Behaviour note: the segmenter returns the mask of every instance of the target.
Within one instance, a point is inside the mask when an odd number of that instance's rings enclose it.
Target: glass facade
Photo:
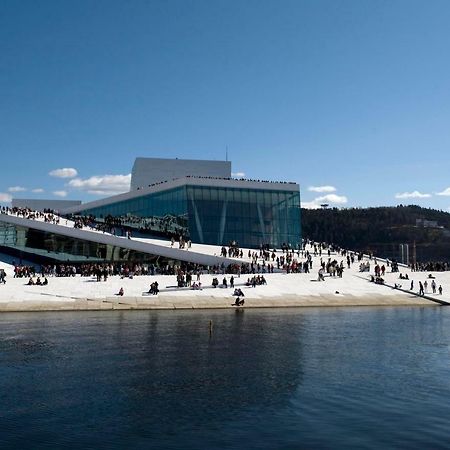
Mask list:
[[[248,247],[257,247],[261,244],[268,244],[272,247],[280,247],[284,242],[296,246],[300,243],[300,199],[298,191],[284,191],[229,188],[220,188],[200,186],[187,186],[188,211],[191,239],[195,242],[201,242],[211,244],[227,244],[234,240],[241,246]]]
[[[190,239],[194,242],[217,245],[226,245],[235,240],[240,246],[257,248],[262,244],[268,244],[272,247],[279,247],[284,243],[296,246],[301,242],[300,211],[300,195],[298,190],[252,189],[245,188],[186,185],[177,188],[153,194],[149,194],[99,207],[80,211],[81,215],[94,215],[98,221],[104,221],[111,217],[118,219],[121,225],[149,234],[167,236],[183,236]]]
[[[165,236],[188,236],[189,234],[186,196],[184,187],[118,202],[101,207],[81,211],[81,215],[94,215],[99,222],[106,221],[108,217],[119,219],[121,225],[146,233]]]
[[[157,255],[152,255],[112,245],[92,242],[20,226],[13,225],[0,221],[0,248],[3,252],[15,255],[19,258],[28,259],[41,263],[56,262],[86,263],[109,262],[122,262],[126,263],[137,262],[153,263],[160,266],[173,262]]]

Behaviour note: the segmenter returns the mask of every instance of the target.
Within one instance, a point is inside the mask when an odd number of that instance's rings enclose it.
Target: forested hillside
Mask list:
[[[416,245],[417,261],[442,260],[450,260],[450,214],[439,210],[423,208],[418,206],[398,206],[395,207],[357,208],[339,209],[335,208],[311,210],[302,208],[302,229],[303,237],[319,241],[333,242],[347,248],[363,251],[371,251],[380,256],[397,257],[399,250],[399,244],[409,244],[410,257],[413,257],[414,241]],[[437,222],[438,227],[430,226],[416,225],[417,219]]]

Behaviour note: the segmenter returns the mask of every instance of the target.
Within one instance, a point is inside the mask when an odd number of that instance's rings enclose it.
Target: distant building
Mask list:
[[[25,208],[29,208],[36,211],[42,211],[46,209],[50,209],[56,211],[60,211],[67,208],[81,205],[82,202],[77,200],[71,200],[39,199],[12,199],[11,203],[12,207]]]
[[[132,169],[131,186],[131,191],[143,188],[156,183],[167,181],[187,176],[200,176],[220,178],[231,178],[231,161],[225,161],[197,160],[175,159],[147,158],[140,157],[136,158]]]
[[[430,228],[444,228],[441,226],[439,226],[438,222],[424,219],[416,219],[416,225],[417,227]]]

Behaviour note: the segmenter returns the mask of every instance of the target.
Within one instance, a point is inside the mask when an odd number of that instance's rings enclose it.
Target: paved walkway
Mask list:
[[[233,308],[233,288],[211,288],[212,278],[216,276],[221,284],[224,275],[201,275],[201,281],[204,288],[200,291],[166,288],[176,284],[175,276],[139,276],[132,279],[122,279],[117,276],[108,278],[106,282],[96,282],[94,278],[81,277],[59,278],[48,277],[49,286],[26,286],[27,279],[14,279],[12,265],[2,262],[0,266],[6,269],[8,276],[6,285],[0,285],[0,311],[25,310],[69,310],[92,309],[128,309]],[[324,282],[317,282],[317,273],[320,257],[313,257],[313,269],[311,274],[264,274],[268,284],[254,288],[245,286],[248,274],[235,279],[235,286],[241,287],[245,295],[245,307],[266,307],[390,305],[395,306],[406,305],[437,306],[430,299],[417,297],[416,292],[409,292],[410,280],[399,280],[399,273],[387,273],[384,278],[390,286],[399,283],[406,292],[369,282],[370,273],[359,273],[359,263],[355,262],[351,268],[344,271],[343,278],[326,277]],[[432,298],[450,303],[450,272],[440,273],[434,273],[437,285],[442,284],[444,291],[443,296],[427,294]],[[400,268],[401,273],[408,273],[417,288],[419,279],[424,282],[429,273],[418,272],[414,273],[405,268]],[[158,281],[161,290],[159,296],[148,296],[147,292],[152,281]],[[220,252],[220,248],[215,246],[202,246],[201,250],[212,254]],[[122,286],[126,294],[122,297],[114,296]],[[339,261],[343,258],[332,254]],[[323,259],[327,260],[327,255],[323,255]],[[225,275],[229,281],[231,275]]]

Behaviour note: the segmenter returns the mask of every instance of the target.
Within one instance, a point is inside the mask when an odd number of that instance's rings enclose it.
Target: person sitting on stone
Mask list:
[[[40,278],[41,277],[37,277],[36,283],[34,284],[38,285],[42,285]]]
[[[35,284],[32,277],[30,277],[28,281],[27,285],[33,285]]]
[[[156,281],[152,283],[151,282],[150,289],[148,292],[149,293],[152,295],[157,295],[159,291],[158,285],[159,286],[157,281]]]
[[[318,281],[325,281],[324,274],[324,272],[322,268],[318,271]]]
[[[124,294],[124,290],[122,286],[119,291],[116,295],[121,296],[125,295]]]
[[[48,280],[45,276],[44,278],[44,282],[43,280],[42,285],[48,285]]]

